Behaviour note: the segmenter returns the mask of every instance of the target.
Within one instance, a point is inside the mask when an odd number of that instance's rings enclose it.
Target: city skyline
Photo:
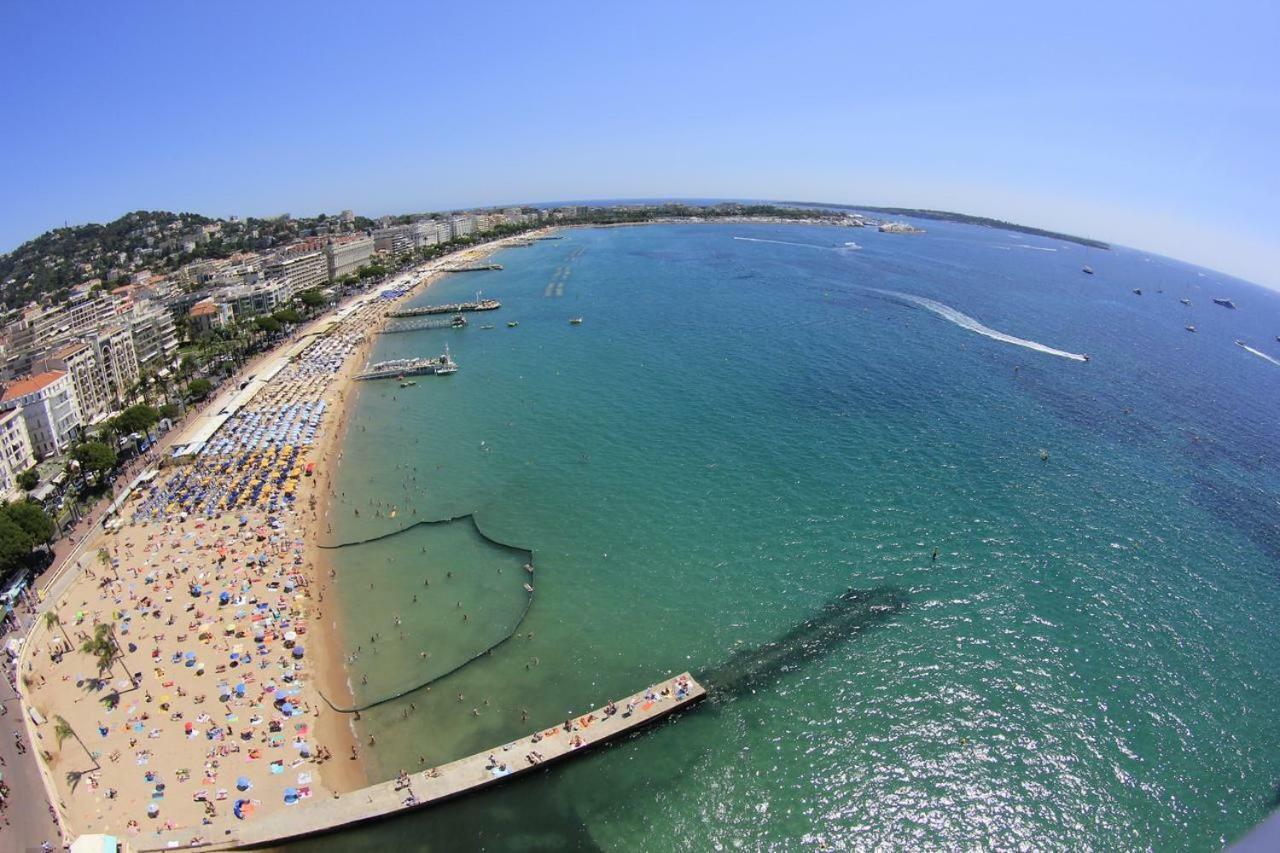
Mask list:
[[[15,126],[29,129],[6,139],[3,172],[9,202],[0,213],[0,251],[67,223],[106,222],[136,208],[190,211],[212,216],[358,211],[368,216],[573,199],[654,198],[759,198],[944,209],[1074,233],[1184,260],[1280,289],[1280,216],[1269,202],[1279,190],[1280,64],[1266,46],[1280,13],[1264,4],[1237,3],[1231,15],[1202,16],[1191,6],[1077,7],[1069,17],[992,4],[979,14],[928,3],[907,13],[813,6],[781,18],[744,5],[631,12],[560,6],[556,14],[501,6],[481,24],[459,10],[390,6],[371,16],[310,5],[204,10],[151,6],[130,16],[88,5],[58,11],[9,7],[0,14],[9,30],[28,34],[0,62],[9,85],[0,100]]]

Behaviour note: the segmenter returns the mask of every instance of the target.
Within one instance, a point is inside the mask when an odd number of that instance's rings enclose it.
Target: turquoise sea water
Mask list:
[[[1121,248],[1110,252],[994,230],[931,222],[916,236],[824,227],[712,224],[588,230],[495,256],[505,271],[452,276],[420,301],[449,301],[482,290],[505,305],[464,329],[384,335],[374,358],[439,353],[447,341],[462,370],[453,377],[361,384],[340,472],[334,538],[363,539],[424,519],[474,514],[485,535],[535,552],[535,598],[517,637],[441,682],[364,714],[380,779],[489,748],[687,668],[708,684],[715,697],[699,708],[614,746],[480,796],[297,846],[333,850],[839,848],[1213,849],[1244,831],[1276,804],[1280,767],[1280,367],[1235,346],[1235,339],[1280,358],[1280,296],[1209,272]],[[353,685],[368,700],[419,682],[472,655],[515,626],[524,606],[522,559],[457,523],[337,552]],[[991,339],[895,293],[934,300],[1000,332],[1092,358],[1086,363]],[[1233,298],[1235,312],[1210,304],[1214,295]]]

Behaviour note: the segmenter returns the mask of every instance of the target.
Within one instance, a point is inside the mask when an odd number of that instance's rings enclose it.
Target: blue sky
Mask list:
[[[987,215],[1142,247],[1280,288],[1280,4],[1272,3],[672,3],[623,4],[517,3],[41,3],[13,0],[0,7],[6,49],[0,53],[0,193],[0,251],[65,222],[106,221],[135,208],[190,210],[212,215],[308,214],[349,208],[368,214],[571,198],[648,197],[755,197],[934,207]]]

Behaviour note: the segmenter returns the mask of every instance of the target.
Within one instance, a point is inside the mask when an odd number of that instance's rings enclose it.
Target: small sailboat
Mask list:
[[[1188,325],[1185,327],[1187,332],[1188,331],[1193,333],[1197,331],[1196,327],[1193,325]]]
[[[1094,271],[1091,266],[1086,265],[1082,268],[1082,272],[1089,275],[1093,275]]]
[[[1142,292],[1140,288],[1135,288],[1131,291],[1136,295],[1141,296]]]
[[[1187,306],[1191,306],[1192,302],[1188,299],[1182,298],[1184,299],[1180,299],[1181,303]]]

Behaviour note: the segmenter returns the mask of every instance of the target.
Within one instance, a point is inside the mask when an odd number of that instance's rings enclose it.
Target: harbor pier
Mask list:
[[[453,303],[441,305],[432,305],[403,309],[390,312],[386,315],[391,318],[402,318],[441,314],[454,314],[495,310],[501,307],[501,302],[493,299],[484,299],[469,302]]]
[[[553,762],[573,756],[642,727],[705,698],[706,690],[686,672],[610,705],[555,724],[533,734],[456,761],[331,798],[302,801],[263,817],[251,817],[221,837],[203,837],[198,826],[130,838],[129,849],[138,853],[179,849],[230,850],[268,846],[299,838],[316,835],[439,803],[500,783],[506,779],[532,773]]]

